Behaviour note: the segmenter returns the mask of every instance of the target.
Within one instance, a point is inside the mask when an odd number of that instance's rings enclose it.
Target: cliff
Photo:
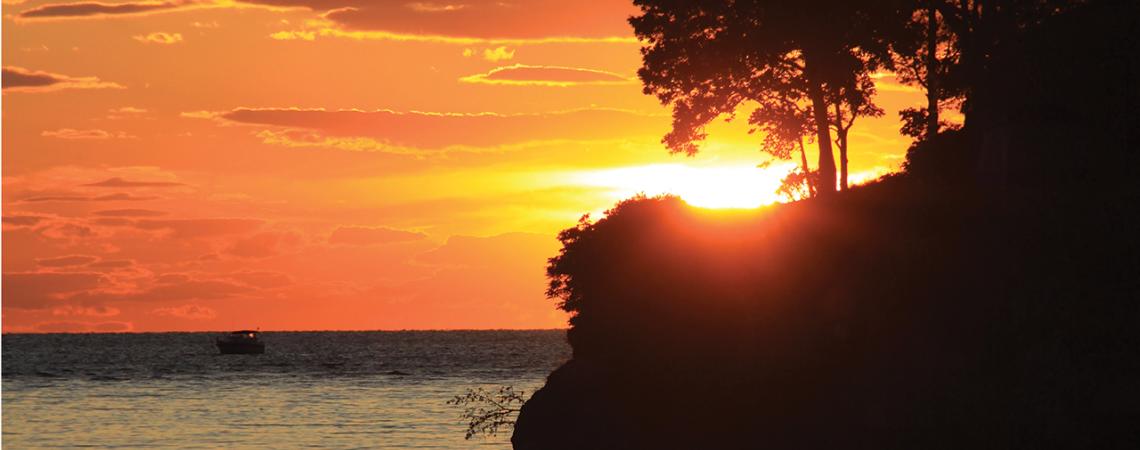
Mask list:
[[[837,195],[747,212],[711,212],[691,208],[674,198],[641,198],[622,202],[597,222],[584,222],[562,233],[563,251],[548,266],[552,295],[572,317],[568,338],[575,353],[523,407],[512,442],[518,450],[653,448],[1120,448],[1140,443],[1138,394],[1140,294],[1140,168],[1140,70],[1134,17],[1112,7],[1089,10],[1058,21],[1022,43],[1021,57],[994,63],[1004,71],[1003,121],[947,133],[913,147],[905,173]],[[975,176],[977,160],[992,159],[996,150],[1004,164],[997,175]],[[1001,149],[990,144],[1000,132]]]

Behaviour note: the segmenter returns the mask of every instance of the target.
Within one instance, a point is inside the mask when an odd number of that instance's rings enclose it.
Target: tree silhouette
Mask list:
[[[924,108],[907,108],[899,113],[903,121],[902,134],[923,140],[931,139],[947,124],[940,120],[941,103],[956,97],[956,93],[942,86],[949,68],[958,61],[959,53],[952,33],[940,16],[934,0],[919,1],[909,20],[900,31],[899,37],[891,42],[896,56],[896,71],[902,83],[918,85],[925,91],[928,105]]]
[[[836,167],[830,130],[834,126],[844,136],[853,118],[875,112],[864,79],[869,73],[891,64],[886,37],[876,20],[893,16],[893,2],[875,2],[869,5],[836,0],[807,0],[793,4],[769,0],[722,2],[684,2],[665,0],[636,0],[643,13],[630,19],[637,36],[647,44],[642,48],[643,67],[638,71],[646,92],[673,108],[673,128],[662,141],[675,153],[694,154],[699,151],[697,143],[706,137],[703,127],[722,115],[731,119],[737,108],[748,102],[760,103],[748,120],[752,125],[767,131],[784,128],[785,135],[777,137],[766,149],[778,157],[802,137],[813,134],[819,152],[815,190],[821,196],[836,191]],[[840,150],[846,152],[846,138]]]
[[[1007,82],[995,68],[995,62],[1010,60],[1024,35],[1047,20],[1088,2],[1080,0],[924,0],[904,3],[912,17],[909,36],[897,35],[894,40],[896,51],[903,61],[900,72],[906,79],[920,85],[928,91],[928,111],[923,115],[928,134],[937,114],[930,114],[930,100],[958,99],[963,101],[962,107],[967,126],[972,122],[997,122],[1006,113],[1002,111],[1003,84]]]
[[[860,70],[854,84],[847,86],[840,86],[833,89],[831,100],[832,108],[831,122],[836,134],[836,142],[840,155],[840,188],[844,190],[848,189],[848,135],[857,117],[865,116],[870,117],[878,117],[884,114],[883,110],[875,105],[872,100],[876,90],[868,70]]]
[[[470,439],[476,436],[495,436],[504,428],[509,429],[514,427],[516,417],[525,401],[525,392],[514,390],[513,386],[501,386],[497,390],[489,391],[481,387],[467,390],[464,394],[458,395],[447,401],[447,404],[465,408],[459,419],[467,421],[467,429],[465,433],[465,439]]]

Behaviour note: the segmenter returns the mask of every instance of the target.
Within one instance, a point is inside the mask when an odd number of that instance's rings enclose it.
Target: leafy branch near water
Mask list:
[[[470,439],[476,436],[490,437],[496,436],[501,429],[513,429],[515,425],[517,416],[525,400],[525,391],[515,391],[513,386],[501,386],[496,390],[489,391],[481,387],[467,390],[464,394],[455,396],[452,400],[447,400],[447,404],[463,407],[465,411],[460,415],[460,419],[467,422],[468,427],[465,433],[465,439]]]

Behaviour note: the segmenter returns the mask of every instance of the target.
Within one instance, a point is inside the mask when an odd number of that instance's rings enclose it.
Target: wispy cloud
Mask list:
[[[100,129],[81,129],[61,128],[63,129],[43,131],[40,136],[70,140],[95,140],[118,139],[130,139],[136,137],[123,132],[113,132]]]
[[[98,258],[90,255],[70,255],[66,256],[47,258],[37,258],[35,261],[38,266],[55,268],[64,267],[83,266],[94,262],[98,260]]]
[[[142,187],[170,187],[185,186],[184,183],[169,181],[141,181],[129,180],[119,177],[113,177],[97,182],[82,184],[82,186],[99,187],[125,188]]]
[[[546,86],[563,87],[587,85],[617,85],[636,84],[636,79],[611,72],[592,69],[556,66],[537,66],[517,64],[509,66],[496,68],[484,73],[472,75],[460,78],[461,82],[469,83],[524,86]]]
[[[168,316],[193,320],[212,319],[217,317],[217,313],[215,309],[199,305],[190,304],[181,306],[158,308],[153,310],[151,314],[162,316]]]
[[[42,71],[36,71],[14,66],[7,66],[2,69],[3,92],[48,92],[66,89],[124,89],[125,87],[116,83],[104,81],[96,77],[77,77]]]
[[[424,240],[427,236],[423,233],[400,230],[383,227],[343,226],[334,230],[329,237],[328,242],[335,245],[346,245],[365,246]]]
[[[269,134],[261,133],[260,137],[281,145],[283,138],[299,146],[323,144],[341,146],[363,146],[362,150],[381,151],[383,146],[399,149],[444,150],[452,147],[485,148],[539,141],[566,140],[584,141],[641,135],[658,135],[668,124],[668,117],[617,109],[594,108],[522,114],[480,113],[456,113],[380,110],[335,110],[288,108],[239,108],[226,112],[218,113],[216,117],[232,123],[275,127],[280,129]],[[283,131],[279,130],[308,130],[309,134]]]
[[[567,42],[636,42],[625,19],[638,10],[626,0],[596,0],[586,4],[556,0],[530,0],[518,3],[495,0],[468,0],[452,3],[424,2],[384,2],[359,0],[242,0],[246,3],[273,6],[297,6],[320,12],[323,21],[311,23],[302,31],[307,34],[279,34],[276,38],[298,38],[311,39],[316,36],[349,38],[436,42],[462,44],[482,43],[499,45]]]
[[[166,45],[175,44],[183,41],[183,36],[179,33],[153,32],[145,35],[136,35],[131,38],[135,40],[147,44],[157,44]]]
[[[115,3],[106,3],[94,1],[86,2],[56,3],[42,5],[22,11],[16,17],[20,19],[38,20],[49,19],[85,18],[112,16],[129,16],[176,10],[200,4],[205,2],[183,1],[142,1]]]
[[[483,52],[483,59],[493,62],[505,61],[513,59],[516,52],[514,49],[509,50],[504,46],[500,46],[492,49],[485,49]]]
[[[102,202],[125,201],[143,201],[154,200],[158,198],[154,196],[138,196],[127,193],[116,193],[96,196],[68,195],[35,196],[19,200],[22,202],[34,203],[43,202]]]

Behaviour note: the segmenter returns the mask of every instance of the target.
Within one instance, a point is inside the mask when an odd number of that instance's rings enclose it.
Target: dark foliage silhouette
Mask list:
[[[836,168],[831,129],[835,128],[840,153],[841,173],[846,174],[847,133],[856,117],[883,113],[871,102],[875,88],[869,77],[875,70],[892,64],[885,28],[874,22],[897,15],[893,0],[880,2],[853,2],[833,0],[813,0],[797,2],[752,1],[714,2],[684,2],[660,0],[636,0],[643,14],[629,19],[638,37],[646,41],[639,75],[647,92],[673,108],[673,130],[662,140],[671,151],[694,155],[699,149],[697,143],[705,138],[704,126],[721,116],[731,118],[739,106],[751,101],[757,105],[748,122],[768,134],[763,149],[777,157],[787,158],[791,148],[797,145],[802,153],[803,139],[813,137],[819,151],[815,192],[821,195],[836,191]],[[842,187],[846,188],[846,176],[842,176]]]
[[[1140,440],[1138,395],[1140,294],[1140,125],[1140,3],[1121,1],[995,1],[917,3],[905,16],[934,4],[959,52],[941,72],[939,102],[959,95],[969,118],[963,129],[926,131],[907,154],[906,172],[842,193],[749,212],[717,212],[692,208],[675,198],[636,198],[618,204],[598,221],[583,221],[559,235],[564,248],[548,265],[549,295],[572,316],[568,336],[574,354],[523,407],[512,441],[517,449],[740,448],[1133,448]],[[662,71],[646,84],[668,86],[672,72]],[[701,87],[682,75],[677,93]],[[706,49],[727,58],[731,47]],[[667,2],[670,7],[687,9],[688,2]]]
[[[464,394],[458,395],[447,401],[447,404],[463,408],[459,419],[467,423],[465,438],[469,440],[475,437],[492,437],[503,431],[510,430],[515,426],[516,418],[521,406],[525,401],[526,391],[516,391],[513,386],[501,386],[494,390],[488,390],[481,387],[467,389]]]

